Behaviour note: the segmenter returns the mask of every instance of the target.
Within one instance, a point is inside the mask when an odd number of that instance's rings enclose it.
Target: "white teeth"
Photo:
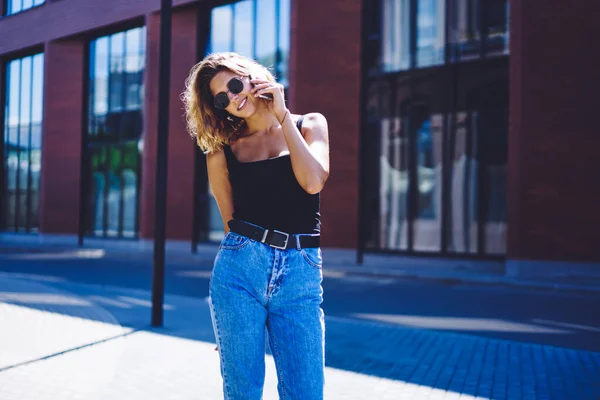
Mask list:
[[[238,108],[239,111],[246,103],[247,101],[247,98],[244,98],[240,104]]]

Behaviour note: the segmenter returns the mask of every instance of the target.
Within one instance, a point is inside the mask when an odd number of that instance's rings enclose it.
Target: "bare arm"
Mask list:
[[[269,110],[274,114],[281,124],[285,139],[289,149],[294,174],[298,182],[305,191],[311,194],[315,194],[321,191],[329,175],[329,145],[327,121],[323,115],[318,113],[310,113],[305,116],[301,132],[297,129],[285,104],[283,85],[268,81],[269,80],[255,78],[250,81],[255,85],[251,92],[256,96],[268,93],[273,94],[273,100],[268,103]]]
[[[314,194],[319,193],[323,188],[326,181],[329,175],[329,146],[327,121],[323,115],[319,113],[310,113],[305,116],[302,126],[302,132],[299,132],[295,124],[289,115],[285,117],[282,126],[285,138],[290,152],[290,156],[294,173],[299,183],[307,193]]]
[[[225,155],[223,150],[208,154],[206,158],[207,162],[207,168],[210,187],[215,197],[223,222],[225,232],[229,232],[228,221],[232,219],[233,213],[233,201],[232,192]]]

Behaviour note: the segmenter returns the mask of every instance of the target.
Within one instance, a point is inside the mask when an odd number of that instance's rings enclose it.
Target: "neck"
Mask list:
[[[264,101],[256,101],[257,110],[252,116],[245,118],[248,130],[248,134],[252,134],[256,132],[264,131],[267,132],[274,127],[279,126],[279,122],[274,114],[270,112],[266,105]]]

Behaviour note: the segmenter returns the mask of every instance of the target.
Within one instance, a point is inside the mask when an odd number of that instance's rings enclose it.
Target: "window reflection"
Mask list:
[[[444,63],[445,33],[445,0],[418,0],[417,7],[417,52],[416,63],[418,67],[425,67]]]
[[[276,0],[256,0],[257,9],[258,9],[256,24],[257,33],[256,42],[256,59],[259,63],[268,67],[274,67],[276,62],[277,40],[276,24],[274,22],[276,19]]]
[[[415,112],[413,118],[416,125],[416,145],[417,149],[416,180],[416,191],[417,203],[415,220],[413,224],[414,238],[413,249],[417,251],[441,251],[441,222],[442,170],[443,114],[430,114],[425,106]]]
[[[464,60],[479,58],[480,54],[481,39],[480,28],[480,5],[479,0],[454,0],[451,4],[450,11],[449,9],[451,22],[450,31],[450,35],[451,57],[453,61]]]
[[[408,69],[410,65],[410,0],[383,0],[382,23],[382,70],[387,71],[395,71]]]
[[[409,176],[408,161],[409,139],[404,125],[405,119],[398,117],[386,118],[381,121],[380,185],[380,220],[379,243],[382,248],[404,250],[408,248],[408,204]]]
[[[486,50],[488,55],[501,55],[508,54],[509,50],[509,17],[509,5],[507,0],[488,0],[486,3],[486,20],[487,37]]]
[[[28,232],[37,231],[39,227],[39,195],[41,162],[41,142],[43,75],[43,53],[11,61],[7,64],[6,73],[6,93],[4,133],[4,170],[6,179],[4,191],[6,198],[2,203],[5,209],[2,211],[6,217],[4,229]]]
[[[233,24],[234,32],[233,51],[238,53],[247,57],[253,57],[253,36],[254,23],[253,12],[253,2],[248,0],[235,3],[234,8],[235,23]]]
[[[477,249],[477,181],[478,164],[475,158],[476,152],[477,132],[476,128],[477,112],[457,112],[455,119],[454,138],[451,150],[450,181],[450,205],[448,222],[449,242],[448,248],[449,252],[475,253]]]
[[[87,233],[96,236],[121,237],[138,237],[138,228],[139,178],[141,169],[143,86],[143,77],[145,66],[145,42],[146,29],[142,27],[99,38],[90,43],[90,86],[89,101],[88,150],[87,154],[91,186],[88,191],[89,200],[87,210]]]
[[[211,27],[210,48],[209,52],[224,52],[233,50],[232,49],[231,41],[232,43],[233,12],[233,8],[230,6],[221,6],[213,9],[211,15]]]
[[[276,66],[277,77],[280,83],[284,85],[287,89],[289,82],[289,70],[288,66],[289,62],[290,38],[290,0],[278,0],[277,4],[279,12],[279,26],[277,56],[275,60],[278,60]]]

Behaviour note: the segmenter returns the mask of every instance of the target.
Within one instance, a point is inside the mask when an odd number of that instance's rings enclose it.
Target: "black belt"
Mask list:
[[[284,250],[294,248],[313,248],[320,247],[320,235],[296,235],[274,230],[270,230],[246,222],[241,220],[232,219],[227,223],[231,231],[257,241],[268,244],[272,247]]]

